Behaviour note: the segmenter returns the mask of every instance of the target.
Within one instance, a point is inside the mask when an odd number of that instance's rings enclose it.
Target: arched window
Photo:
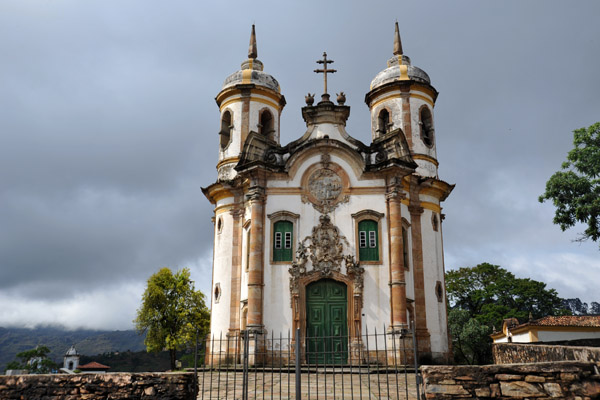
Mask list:
[[[421,134],[421,138],[424,144],[428,147],[433,147],[434,137],[433,121],[431,112],[428,107],[425,106],[420,109],[420,120],[419,122]]]
[[[260,133],[266,136],[270,136],[274,130],[274,124],[273,117],[270,111],[266,110],[264,110],[260,115],[259,133]]]
[[[374,220],[366,219],[358,222],[358,233],[359,261],[379,261],[379,252],[378,223]]]
[[[293,249],[293,222],[282,220],[274,223],[273,228],[273,262],[282,261],[292,261]]]
[[[391,125],[390,122],[390,117],[389,113],[387,109],[384,109],[380,111],[378,118],[378,124],[377,133],[378,131],[381,135],[382,134],[388,133]]]
[[[231,141],[231,137],[232,119],[230,111],[225,111],[222,116],[221,123],[221,129],[219,134],[220,136],[220,145],[221,149],[225,149]]]

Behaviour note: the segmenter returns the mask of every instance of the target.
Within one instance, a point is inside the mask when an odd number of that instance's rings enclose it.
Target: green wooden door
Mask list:
[[[307,362],[313,364],[343,364],[347,363],[348,339],[347,310],[347,289],[344,283],[325,279],[312,283],[306,287],[306,301],[307,323],[306,329],[307,351]]]

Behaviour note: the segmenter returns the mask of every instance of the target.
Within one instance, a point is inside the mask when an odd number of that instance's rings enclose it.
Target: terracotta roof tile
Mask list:
[[[600,315],[594,315],[592,316],[548,316],[529,322],[523,325],[538,326],[543,326],[580,327],[600,327]]]
[[[109,369],[110,367],[99,363],[94,361],[83,365],[81,365],[77,368],[82,369],[92,369],[96,370],[101,369]]]

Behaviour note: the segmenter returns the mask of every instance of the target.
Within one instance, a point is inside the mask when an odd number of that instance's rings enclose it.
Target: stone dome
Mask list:
[[[398,55],[391,58],[388,62],[388,68],[378,73],[375,78],[371,82],[370,89],[372,90],[391,82],[406,80],[410,80],[430,84],[430,79],[427,73],[418,67],[411,65],[410,57],[403,55]]]
[[[241,69],[228,76],[225,80],[222,89],[223,89],[240,84],[254,84],[257,86],[262,86],[280,93],[280,87],[278,81],[271,75],[263,72],[263,66],[262,62],[255,58],[250,58],[241,64]]]
[[[65,355],[66,356],[73,356],[78,355],[78,354],[74,346],[71,346],[67,351]]]

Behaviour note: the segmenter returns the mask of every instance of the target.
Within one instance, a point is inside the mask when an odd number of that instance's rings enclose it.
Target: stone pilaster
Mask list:
[[[230,319],[228,337],[234,344],[236,340],[240,329],[240,304],[241,282],[242,240],[242,220],[244,213],[243,208],[236,208],[230,211],[233,221],[232,244],[231,286]]]
[[[410,148],[412,152],[412,136],[413,138],[412,129],[411,117],[410,96],[410,87],[401,87],[402,109],[402,119],[403,131],[407,140],[409,148]]]
[[[423,212],[423,208],[417,205],[409,205],[409,209],[411,220],[412,251],[413,269],[414,295],[414,306],[415,310],[414,314],[415,332],[417,339],[419,353],[425,352],[431,353],[430,336],[427,326],[425,292],[423,262],[423,252],[421,222],[421,216]],[[418,193],[416,195],[418,200]]]
[[[249,190],[248,197],[251,208],[251,221],[250,232],[248,278],[248,302],[247,329],[253,331],[258,331],[262,332],[263,328],[263,279],[264,261],[263,250],[264,230],[263,226],[264,220],[264,189],[260,187],[254,187]]]
[[[402,186],[398,183],[394,183],[388,187],[386,198],[388,202],[389,216],[390,257],[390,276],[391,298],[392,322],[392,329],[397,330],[402,329],[407,327],[406,297],[406,286],[403,256],[402,223],[401,206],[401,201],[405,196],[402,191]]]
[[[241,90],[242,106],[241,118],[240,141],[240,152],[243,150],[246,139],[249,133],[249,118],[250,110],[251,90],[248,88],[244,88]]]

